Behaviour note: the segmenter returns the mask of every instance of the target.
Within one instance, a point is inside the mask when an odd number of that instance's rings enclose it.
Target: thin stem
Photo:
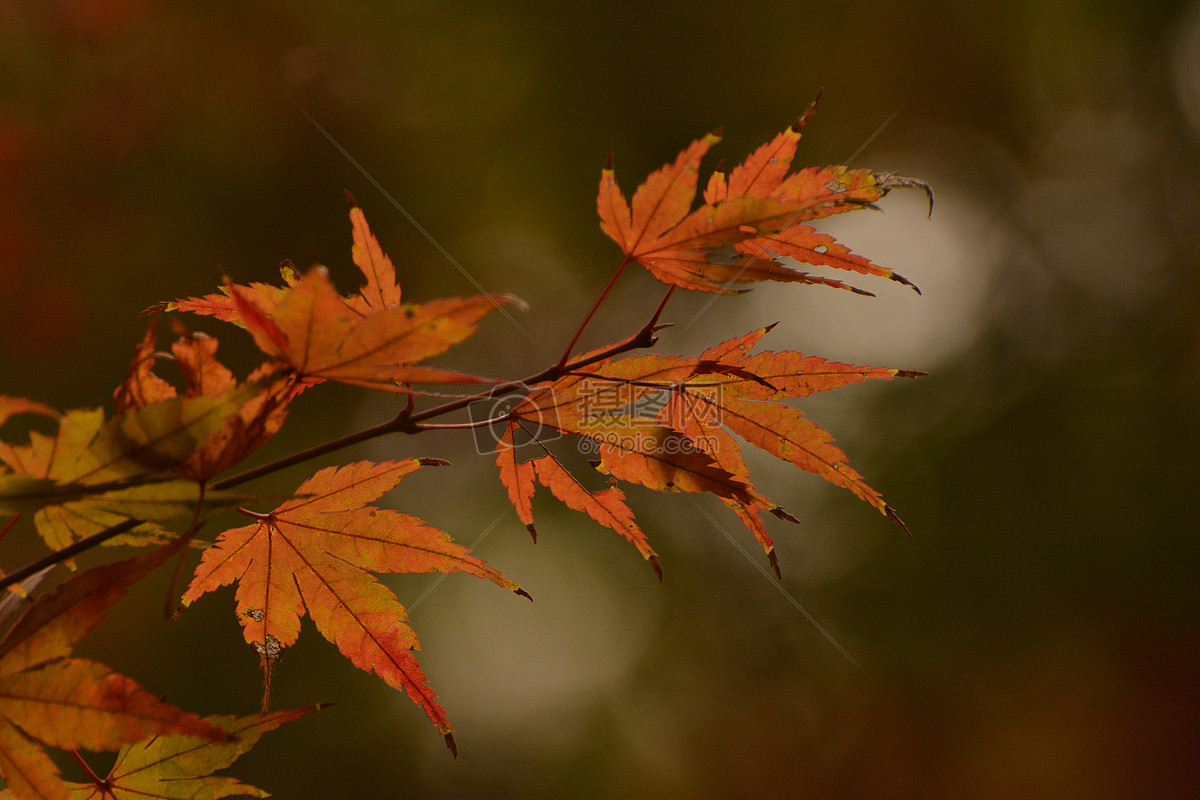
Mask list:
[[[166,595],[166,604],[164,610],[164,618],[170,620],[173,613],[172,605],[188,550],[188,545],[197,532],[200,522],[200,516],[204,502],[207,483],[202,480],[198,485],[198,497],[192,519],[188,529],[185,534],[181,537],[180,552]]]
[[[103,789],[108,786],[108,781],[99,777],[85,761],[77,750],[71,750],[70,753],[76,762],[87,774],[96,787]]]
[[[648,328],[654,328],[664,310],[676,287],[675,285],[670,285],[654,314],[646,326]]]
[[[597,299],[574,335],[557,364],[560,369],[566,364],[573,350],[584,330],[590,322],[602,303],[606,299],[616,282],[630,262],[630,257],[626,256],[622,261]]]
[[[633,336],[589,356],[567,364],[559,363],[519,380],[502,383],[488,390],[451,401],[415,414],[411,413],[411,404],[392,419],[378,425],[326,442],[213,483],[211,488],[215,491],[231,488],[251,480],[338,450],[391,433],[402,432],[413,434],[440,426],[420,425],[424,421],[465,408],[480,400],[491,399],[528,388],[532,384],[554,380],[571,371],[634,349],[650,347],[656,342],[655,325],[666,303],[665,297],[652,318]],[[483,423],[471,423],[456,427],[478,427]]]
[[[404,411],[400,415],[387,422],[338,438],[213,483],[211,488],[215,491],[231,488],[245,482],[346,447],[399,430],[398,421],[406,419]]]
[[[55,565],[79,553],[98,545],[107,540],[143,524],[143,520],[130,519],[78,541],[39,560],[26,565],[0,578],[0,589],[19,582],[31,575],[47,567]]]
[[[0,530],[0,538],[3,538],[15,525],[21,519],[21,514],[15,514]]]
[[[454,423],[435,423],[415,424],[415,432],[420,432],[430,430],[468,430],[486,427],[498,423],[506,421],[509,418],[507,414],[502,416],[481,420],[474,420],[466,422]],[[489,397],[494,395],[489,394]]]

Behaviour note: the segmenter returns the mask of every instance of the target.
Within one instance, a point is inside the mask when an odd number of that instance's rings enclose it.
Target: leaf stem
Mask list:
[[[213,483],[211,488],[215,491],[231,488],[253,479],[269,474],[308,460],[401,429],[396,426],[397,420],[405,419],[406,410],[395,418],[379,425],[374,426],[326,442]]]
[[[15,514],[0,530],[0,538],[3,538],[15,525],[21,519],[21,514]]]
[[[200,526],[200,516],[204,503],[207,484],[204,480],[198,483],[198,496],[192,519],[188,529],[181,538],[180,553],[166,595],[166,604],[164,610],[164,619],[170,620],[173,613],[173,602],[188,550],[187,545],[195,535]]]
[[[593,305],[567,346],[557,364],[560,369],[565,366],[573,350],[584,330],[590,322],[602,303],[608,296],[616,282],[630,262],[630,257],[626,255]]]
[[[99,777],[86,762],[78,751],[73,749],[69,752],[75,761],[87,774],[89,778],[96,787],[102,791],[108,788],[109,784],[107,780]]]
[[[55,565],[77,554],[96,546],[109,539],[143,524],[144,520],[130,519],[125,521],[76,542],[43,558],[19,568],[0,578],[0,589],[16,583],[47,567]]]
[[[411,402],[397,416],[385,422],[323,443],[213,483],[211,489],[215,491],[223,490],[346,447],[396,432],[413,434],[432,429],[451,429],[481,427],[484,422],[440,425],[421,425],[424,421],[463,409],[480,400],[492,399],[529,388],[533,384],[555,380],[572,371],[632,350],[651,347],[657,340],[655,334],[657,321],[671,294],[669,290],[652,317],[632,336],[588,356],[566,364],[560,362],[522,379],[499,384],[485,392],[462,397],[414,414]],[[610,289],[624,265],[609,282]]]

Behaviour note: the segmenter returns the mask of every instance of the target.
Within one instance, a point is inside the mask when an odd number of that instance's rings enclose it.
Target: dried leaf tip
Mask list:
[[[931,219],[934,202],[934,192],[930,184],[923,180],[899,175],[895,173],[885,172],[874,174],[877,185],[886,193],[894,188],[916,188],[924,191],[927,196],[929,204],[928,215]]]
[[[458,758],[458,748],[454,736],[452,732],[445,732],[444,735],[445,742],[453,757]]]
[[[498,301],[494,301],[497,307],[502,303],[512,305],[519,311],[526,312],[530,311],[530,305],[520,297],[512,294],[504,293],[497,294]]]
[[[451,464],[448,460],[437,458],[428,457],[426,458],[419,458],[418,463],[422,466],[445,466]]]
[[[885,505],[882,512],[899,527],[903,530],[907,537],[911,539],[912,535],[906,524],[901,519],[895,511],[890,505]]]
[[[357,208],[358,204],[356,200],[352,194],[349,190],[344,190],[345,196],[350,208]]]
[[[793,132],[798,134],[803,132],[804,129],[815,114],[816,109],[823,93],[823,88],[818,91],[814,100],[810,103],[802,114],[798,116],[790,127]]]
[[[606,156],[603,168],[606,171],[613,171],[613,149],[610,147],[606,155]]]

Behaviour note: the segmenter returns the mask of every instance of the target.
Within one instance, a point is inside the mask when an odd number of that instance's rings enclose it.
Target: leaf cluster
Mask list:
[[[157,305],[107,414],[103,408],[58,411],[31,400],[0,396],[0,426],[16,415],[36,415],[54,427],[53,433],[32,432],[25,443],[0,442],[0,517],[32,524],[51,554],[4,576],[0,618],[0,771],[14,798],[221,797],[265,792],[210,773],[228,766],[264,733],[318,709],[269,710],[278,661],[298,639],[304,616],[354,665],[408,695],[456,751],[453,726],[416,657],[420,644],[399,601],[378,574],[466,573],[528,598],[522,587],[421,518],[374,504],[412,474],[447,465],[436,457],[323,465],[269,512],[248,509],[267,500],[235,488],[289,465],[317,459],[369,438],[439,429],[486,429],[493,438],[498,474],[519,519],[536,539],[534,498],[538,488],[629,541],[662,579],[661,561],[628,502],[626,487],[716,495],[745,526],[781,573],[766,515],[793,522],[796,518],[755,488],[742,448],[750,445],[847,490],[903,527],[896,513],[850,464],[832,437],[790,401],[860,382],[915,376],[915,371],[846,364],[794,351],[760,349],[772,325],[734,336],[691,356],[649,353],[671,294],[680,289],[731,295],[762,281],[811,284],[869,294],[840,280],[796,270],[794,262],[913,284],[848,249],[809,224],[826,216],[870,208],[895,187],[929,188],[914,179],[840,166],[792,170],[792,159],[811,109],[732,170],[712,173],[697,204],[699,162],[720,136],[704,136],[646,179],[627,201],[609,159],[601,173],[597,202],[601,230],[622,249],[620,265],[556,363],[521,379],[474,375],[429,362],[472,336],[491,312],[519,300],[491,293],[413,303],[403,296],[394,267],[351,197],[352,258],[364,282],[354,294],[341,295],[325,267],[301,271],[284,261],[279,285],[227,281],[213,293]],[[263,705],[255,715],[200,718],[157,698],[126,676],[70,653],[129,587],[175,556],[178,572],[195,549],[201,552],[172,615],[176,617],[216,588],[236,583],[235,616],[263,674]],[[279,433],[293,404],[330,380],[397,395],[403,407],[392,419],[232,475],[226,474]],[[574,347],[621,274],[637,263],[668,287],[652,316],[633,334],[578,355]],[[217,360],[218,339],[183,326],[179,312],[242,327],[264,359],[243,381]],[[150,548],[145,554],[74,574],[50,591],[37,592],[38,583],[58,564],[75,571],[73,556],[100,544]],[[72,751],[92,780],[75,786],[63,781],[44,746]],[[572,443],[609,482],[594,491],[561,454]],[[511,396],[505,412],[490,418],[437,422],[482,401]],[[233,510],[247,521],[203,542],[195,534],[218,512]],[[120,750],[116,763],[105,779],[91,772],[77,750]],[[168,316],[175,340],[160,351],[160,317]]]

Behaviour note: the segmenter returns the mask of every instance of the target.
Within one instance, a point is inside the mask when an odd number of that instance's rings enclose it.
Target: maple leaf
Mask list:
[[[405,691],[439,728],[453,751],[453,729],[413,654],[419,646],[404,609],[392,592],[369,573],[466,572],[528,597],[520,586],[452,542],[446,534],[407,514],[368,505],[418,468],[445,462],[411,459],[380,463],[362,462],[321,470],[297,489],[297,495],[251,525],[223,532],[205,553],[181,602],[181,611],[207,592],[237,580],[237,614],[245,639],[259,655],[264,671],[264,708],[268,701],[274,666],[284,650],[296,642],[302,616],[309,614],[320,632],[360,669],[378,674],[391,687]]]
[[[299,378],[318,381],[333,380],[369,388],[400,392],[406,383],[480,383],[488,380],[451,370],[422,366],[415,363],[441,353],[470,336],[481,318],[512,298],[499,295],[483,295],[466,298],[445,298],[418,305],[408,305],[360,314],[335,291],[324,268],[312,268],[270,312],[257,306],[235,286],[230,288],[244,324],[262,351],[290,365]]]
[[[115,750],[124,744],[160,734],[181,733],[221,742],[228,738],[225,730],[159,700],[130,679],[96,662],[70,657],[71,647],[101,620],[106,610],[124,594],[127,588],[165,560],[178,546],[173,544],[138,558],[91,569],[69,579],[52,592],[38,597],[0,641],[0,769],[10,789],[18,798],[67,798],[67,789],[58,776],[58,769],[36,742],[64,749]]]
[[[358,295],[348,299],[348,303],[354,308],[365,314],[373,310],[383,310],[398,307],[401,301],[401,289],[396,280],[395,268],[390,259],[382,250],[376,238],[371,232],[362,211],[348,191],[347,198],[351,205],[350,216],[353,233],[352,258],[367,279],[367,283],[360,289]]]
[[[289,404],[297,389],[290,375],[281,373],[270,364],[264,364],[254,371],[244,384],[254,391],[235,412],[226,417],[221,428],[207,437],[201,447],[187,456],[181,464],[174,468],[175,472],[199,482],[204,482],[241,461],[276,434],[286,418]],[[179,337],[171,346],[171,358],[187,384],[182,395],[172,385],[155,374],[154,368],[158,355],[155,343],[156,318],[152,318],[142,341],[137,348],[126,378],[114,393],[119,412],[143,408],[150,404],[181,396],[185,398],[214,397],[239,389],[239,383],[230,371],[216,359],[218,340],[207,335],[190,333],[177,322],[173,324]]]
[[[589,492],[550,454],[525,462],[517,463],[514,436],[520,422],[514,421],[509,423],[497,444],[500,479],[507,489],[520,518],[536,541],[531,502],[536,488],[535,481],[550,489],[554,496],[573,510],[587,513],[593,520],[615,531],[632,543],[652,566],[661,581],[662,573],[657,556],[644,533],[634,520],[634,515],[625,502],[625,495],[613,482],[606,488],[597,492]]]
[[[224,716],[208,716],[202,721],[227,734],[225,741],[216,742],[182,734],[165,735],[123,746],[106,778],[83,784],[68,782],[71,800],[212,800],[228,797],[269,797],[269,793],[229,777],[211,776],[212,772],[229,766],[257,743],[263,734],[322,708],[320,704],[300,708],[242,717]]]
[[[254,386],[244,386],[215,395],[186,398],[170,397],[126,410],[106,420],[102,408],[74,410],[61,415],[56,432],[51,437],[32,430],[28,445],[18,446],[0,441],[0,459],[11,471],[0,475],[0,514],[35,512],[36,528],[52,549],[61,549],[73,541],[127,519],[162,518],[191,513],[199,494],[196,483],[170,472],[201,447],[207,438],[220,432],[254,395]]]
[[[795,523],[795,518],[753,488],[749,471],[734,436],[854,493],[904,528],[897,514],[849,463],[830,435],[793,407],[778,401],[835,389],[866,380],[917,376],[917,371],[844,364],[791,351],[751,353],[768,328],[763,328],[707,349],[699,357],[645,355],[592,361],[586,354],[576,363],[586,363],[554,381],[538,385],[508,413],[509,424],[498,445],[500,476],[522,521],[531,527],[534,480],[549,485],[543,475],[566,487],[562,466],[550,467],[552,455],[521,463],[515,461],[514,432],[524,424],[542,425],[590,440],[589,448],[600,455],[595,467],[623,481],[638,483],[657,491],[711,492],[734,511],[764,549],[778,575],[780,569],[760,514],[764,511]],[[606,522],[582,503],[585,491],[555,492],[573,508],[584,511],[627,536],[649,560],[653,552],[625,507],[612,523]]]
[[[636,190],[630,205],[617,183],[610,156],[602,172],[597,203],[602,230],[620,246],[627,260],[642,264],[661,281],[684,288],[719,293],[735,293],[734,284],[766,280],[824,284],[868,294],[838,281],[809,275],[784,266],[777,258],[790,257],[799,261],[887,277],[911,286],[906,279],[853,253],[832,238],[798,223],[871,206],[895,187],[918,187],[933,195],[925,182],[888,173],[837,166],[804,169],[788,175],[797,143],[813,107],[789,128],[753,153],[726,178],[720,170],[709,179],[702,205],[693,210],[700,160],[721,137],[712,132],[683,150],[673,163],[660,167]]]
[[[212,316],[247,328],[262,351],[288,365],[302,382],[315,383],[330,380],[376,389],[400,392],[408,383],[483,383],[492,381],[452,370],[423,366],[416,363],[439,354],[473,334],[479,321],[493,310],[518,300],[510,295],[492,294],[463,298],[444,298],[421,304],[403,304],[393,265],[370,231],[362,212],[350,197],[353,235],[352,258],[368,281],[357,293],[345,298],[335,290],[324,267],[314,267],[302,276],[287,261],[281,269],[286,287],[276,287],[259,283],[246,286],[227,282],[219,294],[176,300],[159,306],[167,311],[179,310]]]

